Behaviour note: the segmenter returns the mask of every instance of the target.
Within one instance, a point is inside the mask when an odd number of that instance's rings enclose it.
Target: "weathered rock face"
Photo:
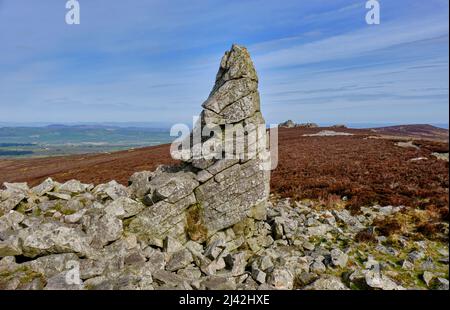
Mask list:
[[[261,169],[262,161],[266,158],[265,141],[263,148],[256,146],[264,137],[258,136],[258,129],[262,127],[265,134],[265,123],[260,111],[260,102],[258,90],[258,78],[248,51],[243,47],[234,44],[229,52],[227,51],[221,61],[214,86],[208,98],[202,105],[204,109],[201,114],[200,119],[189,139],[192,146],[189,158],[184,158],[185,164],[180,167],[163,170],[151,175],[141,173],[134,175],[130,181],[132,188],[136,183],[145,184],[148,189],[144,197],[144,203],[149,207],[131,221],[129,226],[132,231],[139,234],[142,239],[157,245],[168,235],[185,243],[186,230],[190,239],[201,240],[217,231],[230,227],[248,217],[254,207],[263,204],[268,199],[270,171]],[[207,143],[222,151],[215,152],[222,156],[223,151],[227,152],[225,158],[208,158],[202,150]],[[228,128],[233,132],[243,129],[246,137],[252,136],[254,140],[239,139],[237,135],[227,135]],[[221,132],[212,136],[200,135],[206,131]],[[135,195],[139,197],[143,193],[136,190]],[[235,146],[228,150],[226,145]],[[194,139],[198,133],[199,139]],[[148,180],[142,180],[142,176]]]
[[[211,231],[216,231],[230,226],[244,219],[252,207],[265,201],[268,197],[270,172],[260,169],[260,158],[257,152],[265,150],[256,150],[255,158],[245,161],[245,156],[239,161],[231,159],[222,159],[204,168],[211,176],[205,183],[200,185],[195,191],[198,203],[203,206],[203,214],[207,229]],[[230,126],[250,128],[256,134],[258,126],[266,126],[260,111],[260,100],[258,90],[258,77],[248,52],[245,48],[233,44],[232,49],[226,53],[222,59],[214,87],[209,97],[203,104],[202,120],[206,127],[219,126],[223,129],[226,125]],[[234,154],[240,154],[240,150],[236,150]],[[249,150],[244,147],[242,152]],[[200,171],[201,176],[205,173]]]

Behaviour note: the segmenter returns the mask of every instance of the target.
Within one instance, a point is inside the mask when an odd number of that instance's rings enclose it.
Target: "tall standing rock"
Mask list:
[[[208,98],[202,105],[204,109],[201,115],[203,127],[212,127],[219,126],[223,132],[230,133],[225,130],[239,131],[243,129],[246,137],[254,136],[254,141],[246,140],[242,141],[233,136],[223,137],[219,142],[230,142],[235,148],[231,150],[235,158],[231,159],[223,159],[200,168],[204,168],[197,174],[203,175],[207,172],[211,175],[210,179],[199,186],[195,191],[197,201],[202,206],[205,225],[209,231],[216,231],[230,226],[244,219],[253,207],[268,200],[270,172],[261,169],[262,152],[266,151],[264,137],[260,135],[265,133],[265,122],[260,111],[260,99],[258,89],[258,77],[252,61],[246,48],[234,44],[230,51],[226,52],[221,61],[214,86]],[[264,143],[264,148],[253,147],[256,142]],[[248,154],[253,150],[255,154]],[[262,132],[257,129],[263,128]]]
[[[149,191],[144,200],[148,207],[131,221],[129,225],[130,230],[140,235],[151,243],[160,244],[168,235],[184,242],[186,237],[196,240],[203,239],[217,231],[234,225],[252,214],[254,207],[259,209],[268,200],[270,171],[262,169],[263,161],[268,159],[265,138],[265,122],[260,111],[260,103],[257,74],[247,49],[234,44],[230,51],[226,52],[221,61],[214,86],[207,100],[202,104],[203,110],[199,120],[188,139],[192,147],[189,151],[190,156],[184,159],[184,164],[178,169],[168,169],[155,172],[147,183]],[[213,150],[210,154],[204,150]]]

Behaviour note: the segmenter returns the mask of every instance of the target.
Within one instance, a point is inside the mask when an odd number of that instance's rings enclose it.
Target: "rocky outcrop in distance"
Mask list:
[[[315,123],[295,123],[295,122],[291,120],[288,120],[284,122],[279,124],[278,126],[281,128],[315,128],[319,127],[319,125]]]

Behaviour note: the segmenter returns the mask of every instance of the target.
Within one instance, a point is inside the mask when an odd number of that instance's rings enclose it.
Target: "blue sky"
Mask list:
[[[448,0],[381,0],[381,24],[368,26],[365,21],[365,0],[244,1],[240,0],[214,1],[79,0],[81,7],[81,25],[68,26],[65,22],[65,0],[0,0],[0,122],[103,122],[107,121],[142,122],[190,122],[211,90],[221,56],[234,42],[247,46],[252,54],[260,79],[260,88],[263,112],[268,123],[277,123],[289,118],[299,122],[338,123],[448,123],[449,100]]]

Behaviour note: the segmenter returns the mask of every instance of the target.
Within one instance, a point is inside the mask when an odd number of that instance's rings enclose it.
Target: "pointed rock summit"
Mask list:
[[[204,108],[203,115],[205,122],[220,125],[237,123],[255,115],[260,109],[260,100],[258,90],[258,77],[252,61],[246,48],[237,45],[233,45],[230,51],[226,52],[221,61],[219,70],[217,74],[215,84],[208,98],[201,106]],[[259,114],[258,118],[263,119]]]

